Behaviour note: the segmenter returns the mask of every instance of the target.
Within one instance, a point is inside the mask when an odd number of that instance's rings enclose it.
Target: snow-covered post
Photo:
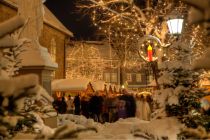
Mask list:
[[[47,49],[39,44],[39,38],[42,32],[43,24],[43,16],[44,14],[42,0],[33,0],[27,1],[29,0],[18,0],[18,14],[24,17],[24,18],[28,20],[28,22],[25,26],[21,35],[21,37],[27,38],[30,39],[30,43],[28,43],[23,47],[25,51],[21,53],[19,58],[22,60],[21,65],[20,74],[33,73],[39,75],[40,83],[50,93],[51,93],[51,73],[58,67],[57,63],[53,62]]]

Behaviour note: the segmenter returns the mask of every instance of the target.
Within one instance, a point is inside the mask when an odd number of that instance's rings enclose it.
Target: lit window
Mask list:
[[[108,83],[110,82],[110,73],[104,73],[104,81]]]
[[[136,82],[142,82],[142,78],[141,74],[136,74]]]
[[[98,76],[98,80],[102,80],[102,74],[99,74]]]
[[[153,80],[153,76],[151,75],[149,75],[149,82],[152,82]]]
[[[50,44],[50,53],[53,61],[56,62],[56,42],[54,38],[52,38]]]
[[[50,52],[49,52],[51,56],[52,60],[52,61],[56,62],[56,43],[54,38],[52,38],[50,44]],[[55,77],[55,71],[53,71],[51,77],[52,75],[53,80]]]
[[[111,82],[115,82],[116,84],[117,80],[117,73],[111,73]]]
[[[129,74],[127,74],[127,81],[130,82],[132,81],[132,76],[129,72]]]

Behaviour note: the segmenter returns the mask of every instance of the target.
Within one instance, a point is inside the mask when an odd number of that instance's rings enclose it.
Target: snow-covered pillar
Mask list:
[[[39,38],[41,34],[43,27],[43,8],[42,1],[40,0],[18,0],[18,14],[22,17],[26,19],[28,23],[27,23],[22,32],[21,35],[22,38],[28,38],[32,40],[30,41],[39,41]]]
[[[22,67],[20,70],[20,74],[33,73],[37,73],[35,74],[39,75],[40,80],[40,84],[50,93],[51,93],[51,73],[58,67],[57,63],[53,62],[51,57],[47,49],[39,44],[39,38],[42,32],[43,26],[43,22],[44,10],[42,0],[18,0],[18,13],[20,16],[25,18],[27,22],[26,23],[21,34],[21,38],[28,38],[30,41],[30,43],[25,44],[23,48],[24,48],[25,52],[24,50],[20,55],[20,59],[23,61],[21,63]]]

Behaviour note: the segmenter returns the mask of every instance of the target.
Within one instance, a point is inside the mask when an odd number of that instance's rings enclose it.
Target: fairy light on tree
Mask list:
[[[163,37],[167,34],[167,25],[164,21],[162,17],[167,14],[170,9],[171,5],[168,1],[162,2],[158,1],[156,5],[151,1],[142,9],[137,6],[132,0],[89,0],[89,4],[85,4],[81,1],[77,3],[77,7],[85,13],[91,15],[92,20],[94,25],[103,32],[105,37],[108,41],[110,45],[116,53],[119,59],[119,65],[121,73],[121,85],[125,81],[123,76],[125,72],[126,67],[130,66],[132,64],[138,64],[139,58],[138,57],[134,58],[133,56],[138,56],[138,40],[144,36],[145,34],[150,35],[154,35],[160,38],[163,42],[167,39]],[[132,61],[132,63],[129,62]]]
[[[161,45],[163,48],[169,46],[174,40],[174,38],[168,34],[169,29],[168,28],[166,18],[174,9],[178,11],[176,12],[182,13],[186,11],[186,7],[183,3],[179,2],[175,3],[169,0],[164,1],[157,1],[155,4],[152,0],[148,0],[145,7],[141,7],[136,5],[135,1],[129,0],[88,0],[88,4],[82,0],[77,2],[77,6],[80,11],[91,16],[93,23],[103,34],[106,40],[108,40],[109,44],[117,54],[119,61],[119,66],[123,74],[126,67],[131,67],[132,64],[135,65],[139,63],[138,57],[134,58],[137,52],[144,55],[145,51],[143,50],[139,50],[138,41],[142,39],[146,35],[151,35],[158,38],[161,42]],[[171,61],[174,51],[168,51],[171,55],[166,57],[166,52],[164,57]],[[196,42],[196,47],[202,41],[198,40],[198,42],[196,36],[194,36],[194,42]],[[199,50],[200,55],[202,51],[199,46],[192,49],[195,50]],[[192,33],[188,34],[188,39],[192,37]],[[188,33],[183,33],[182,36],[186,35]],[[121,78],[122,83],[125,81]],[[141,56],[142,59],[146,58]],[[162,59],[158,59],[159,62]],[[197,34],[197,30],[195,34]]]

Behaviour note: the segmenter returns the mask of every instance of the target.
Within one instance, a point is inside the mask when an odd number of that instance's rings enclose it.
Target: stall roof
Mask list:
[[[95,91],[103,91],[104,89],[105,81],[94,81],[90,83],[92,84],[92,86]]]
[[[91,82],[90,81],[89,79],[56,79],[58,80],[53,80],[51,85],[52,87],[52,91],[70,91],[85,90],[87,89],[87,85]]]

